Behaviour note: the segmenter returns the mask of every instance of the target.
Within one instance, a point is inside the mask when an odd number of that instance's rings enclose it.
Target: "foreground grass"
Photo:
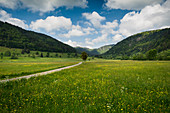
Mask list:
[[[0,65],[0,79],[11,78],[15,77],[20,76],[26,75],[39,72],[45,71],[62,67],[75,64],[81,61],[79,60],[81,59],[65,58],[36,58],[20,57],[19,59],[15,59],[5,58],[1,60]]]
[[[143,62],[141,61],[102,61],[98,62],[88,62],[76,67],[51,74],[50,75],[33,78],[27,80],[25,79],[18,81],[9,82],[0,84],[0,111],[3,112],[69,112],[122,112],[165,112],[169,113],[169,97],[170,69],[170,62],[160,62],[156,61],[152,62],[148,61]]]

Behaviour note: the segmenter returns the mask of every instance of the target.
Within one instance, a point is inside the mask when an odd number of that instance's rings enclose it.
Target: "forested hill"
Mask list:
[[[156,30],[144,32],[131,36],[118,43],[115,45],[108,51],[104,54],[101,56],[105,57],[109,57],[116,58],[116,57],[125,55],[130,56],[139,53],[145,53],[149,50],[151,49],[155,49],[159,52],[170,49],[170,28],[165,28],[167,29]]]
[[[38,51],[54,52],[71,53],[75,53],[76,51],[76,49],[53,38],[49,36],[39,33],[37,33],[32,31],[28,31],[16,26],[10,24],[5,22],[5,23],[0,21],[0,46],[3,46],[11,48],[17,48],[33,50]]]
[[[96,49],[92,49],[80,47],[76,47],[76,49],[78,53],[82,53],[83,51],[87,53],[87,54],[91,56],[98,55],[102,54],[106,52],[112,47],[115,45],[113,44],[111,45],[106,45]]]

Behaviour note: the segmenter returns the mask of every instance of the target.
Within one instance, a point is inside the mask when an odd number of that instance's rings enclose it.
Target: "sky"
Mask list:
[[[23,28],[24,29],[46,34],[51,36],[56,39],[70,45],[71,46],[76,47],[78,46],[92,48],[98,48],[105,45],[111,44],[115,44],[126,38],[131,35],[145,31],[158,29],[169,28],[170,26],[170,0],[0,0],[0,20]]]

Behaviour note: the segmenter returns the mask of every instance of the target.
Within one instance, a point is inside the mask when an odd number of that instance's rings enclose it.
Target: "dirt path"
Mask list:
[[[45,75],[59,71],[70,68],[77,66],[83,63],[81,61],[80,63],[73,65],[61,68],[57,69],[44,72],[33,74],[25,76],[18,77],[9,79],[1,80],[0,81],[1,82],[6,82],[20,79],[24,78],[28,79],[32,77],[35,77]]]

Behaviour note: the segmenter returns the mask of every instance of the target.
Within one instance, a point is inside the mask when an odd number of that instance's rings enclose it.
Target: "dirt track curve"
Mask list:
[[[33,74],[19,77],[9,79],[1,80],[0,81],[1,82],[6,82],[16,80],[25,78],[28,79],[32,77],[35,77],[45,75],[59,71],[70,68],[77,66],[83,63],[81,61],[80,63],[73,65],[65,67],[52,70],[44,72]]]

